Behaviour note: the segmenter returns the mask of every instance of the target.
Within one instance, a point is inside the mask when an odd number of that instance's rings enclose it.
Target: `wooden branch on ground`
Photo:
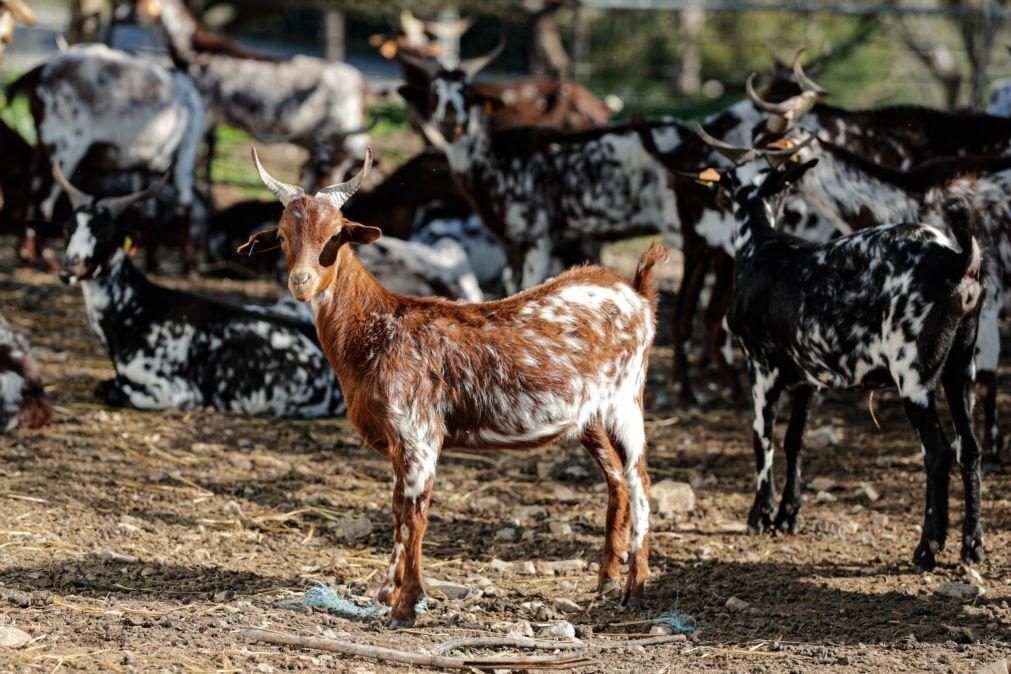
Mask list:
[[[440,655],[467,648],[511,648],[549,650],[579,650],[587,648],[587,643],[578,640],[568,641],[547,641],[524,637],[472,637],[457,639],[445,642],[436,647],[435,652]]]
[[[460,658],[411,652],[338,640],[304,636],[261,629],[248,629],[242,632],[242,638],[252,641],[294,646],[328,651],[389,662],[438,668],[463,670],[505,668],[542,669],[557,669],[581,667],[596,664],[594,660],[583,656],[567,655],[510,657],[488,657]]]

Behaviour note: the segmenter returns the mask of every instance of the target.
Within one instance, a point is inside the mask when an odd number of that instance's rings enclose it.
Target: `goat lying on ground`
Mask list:
[[[68,183],[57,166],[53,172],[74,205],[61,277],[67,283],[81,283],[91,327],[107,349],[116,371],[116,378],[100,384],[96,392],[106,403],[151,409],[211,407],[218,410],[249,415],[307,417],[332,416],[341,413],[345,405],[338,384],[316,340],[312,324],[254,308],[236,306],[152,284],[128,259],[122,248],[127,231],[117,220],[130,204],[151,196],[161,185],[133,195],[95,200]]]
[[[41,380],[41,374],[30,354],[28,342],[23,336],[14,331],[4,317],[0,315],[0,434],[17,428],[37,429],[47,424],[52,415],[52,406],[45,393]]]
[[[955,242],[933,226],[911,223],[879,226],[820,245],[774,230],[785,188],[818,162],[814,160],[742,184],[733,170],[720,175],[719,187],[731,194],[735,219],[735,284],[727,322],[746,355],[753,381],[755,417],[753,432],[757,469],[756,498],[748,518],[749,529],[758,532],[772,528],[796,532],[800,498],[800,455],[810,407],[818,389],[895,386],[921,442],[927,474],[926,506],[922,536],[913,558],[925,570],[935,566],[935,553],[944,548],[948,522],[948,480],[953,457],[962,466],[966,503],[961,556],[966,563],[982,561],[983,546],[980,522],[980,449],[973,434],[971,419],[973,358],[982,297],[980,246],[973,237],[973,215],[967,202],[957,199],[946,203],[945,214]],[[773,438],[777,401],[784,390],[792,393],[793,407],[784,443],[787,460],[787,486],[774,521],[775,496],[772,478]],[[957,438],[952,446],[945,439],[935,405],[935,390],[939,382],[945,387]]]
[[[600,466],[608,486],[607,532],[599,579],[602,592],[617,588],[619,560],[626,557],[624,530],[630,520],[629,570],[623,600],[638,602],[647,574],[649,495],[642,403],[649,349],[655,332],[656,292],[651,283],[652,267],[665,253],[655,245],[642,255],[632,284],[599,267],[577,267],[540,286],[501,301],[479,304],[407,297],[386,291],[363,267],[349,245],[373,243],[381,230],[347,220],[340,210],[361,184],[368,166],[351,181],[326,188],[313,196],[271,177],[253,152],[262,180],[286,207],[278,225],[252,236],[240,253],[282,248],[289,270],[289,287],[294,298],[311,303],[321,341],[349,402],[349,416],[369,445],[392,460],[395,479],[393,502],[395,546],[389,573],[378,600],[392,604],[392,626],[412,624],[422,589],[421,550],[438,458],[443,448],[531,448],[567,437],[580,439]]]

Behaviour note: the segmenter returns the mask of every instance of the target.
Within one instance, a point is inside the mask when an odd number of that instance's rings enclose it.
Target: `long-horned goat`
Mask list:
[[[422,590],[421,550],[438,458],[443,448],[533,448],[567,437],[580,439],[600,466],[608,486],[607,532],[599,579],[602,591],[616,590],[620,559],[628,557],[629,567],[623,600],[638,602],[647,576],[648,478],[642,404],[649,349],[654,335],[656,294],[651,282],[652,268],[665,252],[657,245],[643,253],[632,284],[599,267],[577,267],[544,284],[503,300],[480,304],[407,297],[388,292],[367,272],[352,251],[352,244],[369,244],[380,238],[380,229],[349,221],[340,211],[362,182],[365,173],[312,195],[272,178],[253,155],[262,180],[286,207],[278,224],[251,237],[242,250],[249,253],[281,247],[289,268],[288,286],[295,298],[311,304],[321,341],[348,400],[348,415],[369,445],[393,461],[394,548],[388,575],[378,600],[392,604],[391,625],[411,625]],[[625,523],[630,523],[630,543],[626,548]]]
[[[52,416],[52,406],[45,393],[39,368],[32,358],[28,342],[22,335],[15,331],[4,317],[0,315],[0,434],[10,431],[16,428],[37,429],[48,423]]]
[[[81,283],[90,326],[108,352],[116,371],[116,378],[101,383],[95,392],[107,403],[146,409],[191,409],[206,407],[233,413],[277,417],[315,417],[340,415],[345,403],[333,372],[327,364],[310,321],[296,319],[256,307],[241,307],[153,284],[130,261],[122,248],[129,231],[119,220],[130,204],[151,196],[164,182],[137,194],[97,200],[68,183],[57,165],[52,171],[74,204],[61,277],[66,283]]]
[[[747,519],[750,530],[757,532],[774,528],[795,532],[800,504],[800,459],[810,407],[819,389],[896,387],[922,446],[927,478],[924,526],[913,560],[923,569],[933,568],[936,553],[944,547],[948,523],[948,480],[953,459],[961,463],[966,499],[961,556],[966,563],[983,560],[983,544],[980,523],[980,449],[973,434],[971,418],[974,349],[983,294],[981,249],[974,236],[974,215],[968,202],[958,198],[944,202],[944,218],[954,238],[927,224],[908,223],[879,226],[818,245],[775,230],[785,189],[818,162],[814,160],[777,169],[744,183],[733,169],[720,175],[718,186],[731,196],[735,220],[735,284],[727,323],[744,351],[751,372],[755,414],[753,437],[757,476],[755,501]],[[792,409],[784,443],[787,462],[787,484],[777,512],[772,470],[776,405],[783,391],[792,394]],[[957,437],[952,445],[945,439],[934,400],[938,383],[945,388]],[[730,154],[733,159],[744,162],[751,157]]]
[[[177,193],[179,218],[186,227],[194,200],[194,186],[197,151],[202,133],[203,107],[193,83],[186,75],[102,45],[79,45],[55,56],[23,76],[9,87],[8,96],[22,90],[29,99],[39,141],[36,161],[32,171],[45,195],[33,190],[43,218],[50,221],[60,189],[60,185],[40,178],[49,174],[51,165],[58,165],[71,176],[86,155],[95,159],[93,165],[109,171],[139,171],[154,175],[171,171],[172,183]]]

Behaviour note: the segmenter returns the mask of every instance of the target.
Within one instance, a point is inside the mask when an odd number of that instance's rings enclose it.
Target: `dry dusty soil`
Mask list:
[[[594,566],[602,547],[605,494],[602,481],[582,448],[568,443],[534,452],[447,452],[442,458],[425,549],[427,575],[467,585],[470,596],[452,601],[434,593],[414,629],[392,632],[377,620],[347,620],[319,610],[279,608],[275,602],[298,599],[307,583],[320,580],[354,596],[375,596],[391,550],[390,469],[384,460],[363,447],[347,420],[281,421],[242,418],[204,411],[151,413],[105,407],[91,395],[97,382],[114,374],[104,351],[87,326],[80,289],[64,287],[52,276],[15,267],[8,239],[0,240],[0,311],[31,337],[58,412],[43,432],[0,437],[0,621],[28,632],[34,640],[17,650],[0,648],[0,670],[22,671],[403,671],[404,667],[312,650],[243,641],[242,630],[255,627],[423,652],[453,638],[502,635],[566,618],[591,646],[587,671],[972,671],[1011,655],[1011,477],[1006,464],[985,477],[984,514],[988,559],[978,568],[986,594],[973,600],[937,595],[938,583],[966,579],[957,559],[961,482],[952,480],[953,533],[934,573],[917,573],[910,564],[921,522],[924,481],[917,444],[896,399],[885,393],[876,397],[877,429],[860,394],[827,395],[814,414],[804,479],[823,478],[821,497],[808,483],[800,534],[748,536],[743,526],[754,482],[749,411],[718,403],[693,412],[674,411],[668,392],[670,349],[665,335],[655,349],[649,384],[647,431],[652,479],[692,482],[698,499],[693,511],[654,516],[647,600],[637,611],[594,599]],[[682,642],[611,649],[602,646],[649,632],[649,620],[675,608],[694,617],[698,630]],[[277,292],[268,284],[165,278],[165,282],[236,300],[272,302]],[[565,613],[556,599],[575,601],[579,612]],[[492,560],[535,563],[518,564],[496,572]],[[1005,394],[1000,401],[1006,419],[1011,402]]]

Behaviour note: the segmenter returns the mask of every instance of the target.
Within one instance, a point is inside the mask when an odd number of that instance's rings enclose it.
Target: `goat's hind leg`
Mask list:
[[[935,554],[944,549],[948,525],[948,493],[953,453],[945,438],[937,412],[934,391],[914,396],[903,395],[903,403],[908,417],[921,441],[926,473],[926,491],[924,523],[920,542],[914,554],[914,563],[923,570],[932,570],[936,564]]]
[[[645,582],[648,576],[648,538],[650,507],[649,500],[650,480],[646,467],[646,445],[641,400],[630,400],[618,407],[618,418],[609,420],[607,431],[610,441],[624,461],[624,472],[628,490],[630,514],[630,534],[628,576],[621,603],[635,607],[639,605],[643,596]]]
[[[798,515],[801,504],[800,481],[801,474],[800,465],[800,457],[804,447],[806,428],[816,388],[809,386],[800,386],[792,392],[792,408],[791,415],[783,444],[787,463],[787,478],[774,524],[776,530],[794,534],[798,531]]]
[[[773,521],[771,516],[776,506],[775,492],[772,469],[774,456],[774,429],[776,417],[776,407],[782,388],[775,373],[766,371],[753,362],[752,366],[753,384],[753,401],[755,413],[753,428],[753,445],[756,461],[756,493],[754,502],[748,517],[748,529],[750,533],[761,533],[772,530]]]
[[[629,509],[629,493],[624,473],[623,458],[609,440],[599,419],[582,436],[581,441],[594,459],[602,472],[607,485],[608,495],[604,549],[598,579],[598,593],[605,596],[619,591],[620,564],[627,557],[630,516]]]
[[[973,431],[972,417],[973,397],[972,364],[976,330],[974,321],[966,321],[960,326],[942,375],[942,382],[948,401],[956,436],[953,447],[955,459],[961,466],[964,490],[965,508],[961,548],[961,559],[967,563],[980,563],[984,557],[983,535],[980,521],[981,511],[981,450]]]

